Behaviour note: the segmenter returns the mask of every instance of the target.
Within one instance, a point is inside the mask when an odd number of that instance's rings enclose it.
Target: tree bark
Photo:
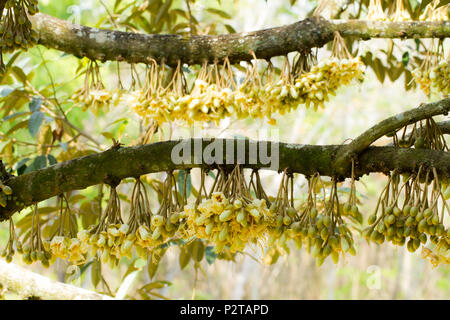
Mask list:
[[[99,294],[85,289],[62,283],[51,280],[41,275],[32,272],[15,264],[6,262],[0,258],[0,284],[3,288],[18,294],[24,299],[58,300],[109,300],[114,298],[108,296]]]
[[[367,40],[371,38],[445,38],[450,36],[450,21],[436,22],[388,22],[353,20],[329,20],[319,17],[311,17],[286,26],[272,28],[251,32],[212,36],[208,35],[187,37],[179,35],[155,34],[144,34],[107,30],[78,25],[44,14],[39,13],[30,17],[34,29],[39,33],[39,43],[50,48],[56,49],[80,57],[87,57],[94,60],[107,61],[126,61],[130,63],[148,63],[153,59],[175,67],[179,61],[188,64],[201,64],[206,61],[210,63],[215,61],[222,62],[227,56],[232,63],[243,61],[248,61],[254,58],[252,52],[260,59],[269,59],[275,56],[285,55],[290,52],[306,50],[315,47],[321,47],[334,39],[334,31],[339,31],[343,37],[352,37],[363,40]]]

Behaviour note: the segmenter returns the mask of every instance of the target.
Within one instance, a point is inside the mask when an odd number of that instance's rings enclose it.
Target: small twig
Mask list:
[[[450,120],[446,121],[443,121],[435,123],[440,130],[442,134],[446,134],[450,135]],[[415,142],[416,138],[415,134],[409,133],[400,139],[403,141],[409,141],[413,144]],[[420,131],[420,133],[423,135],[425,133],[425,129],[423,127]],[[393,146],[393,143],[390,143],[386,146]]]

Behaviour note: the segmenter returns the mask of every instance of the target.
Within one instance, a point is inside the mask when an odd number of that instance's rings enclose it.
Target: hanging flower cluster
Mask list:
[[[392,1],[392,5],[389,9],[392,14],[387,15],[383,9],[382,2],[381,0],[371,0],[368,7],[367,18],[368,20],[377,21],[388,21],[388,20],[396,22],[409,21],[411,20],[410,14],[406,11],[402,0],[398,0]],[[443,21],[448,20],[448,11],[449,5],[447,4],[439,6],[441,1],[437,0],[432,0],[425,8],[422,14],[420,15],[419,20],[424,21]]]
[[[444,225],[445,212],[450,213],[450,209],[447,201],[450,197],[450,188],[446,182],[440,181],[436,168],[425,168],[421,165],[416,175],[400,175],[395,169],[391,174],[387,183],[380,195],[374,214],[368,218],[369,227],[364,230],[363,235],[369,240],[380,244],[387,241],[400,246],[406,245],[410,252],[416,251],[422,245],[423,253],[436,265],[440,262],[446,264],[450,263],[450,232]],[[402,147],[414,147],[420,149],[424,148],[445,151],[449,150],[445,140],[434,120],[430,118],[415,124],[410,133],[406,135],[407,125],[404,129],[400,139],[394,134],[394,145]],[[433,249],[426,248],[425,246],[430,241]]]
[[[4,2],[4,12],[1,13],[0,30],[0,74],[4,74],[5,68],[3,61],[2,53],[11,52],[18,49],[26,50],[38,42],[38,34],[32,29],[32,25],[28,18],[28,14],[33,15],[39,11],[38,6],[38,0],[8,0]]]
[[[349,219],[353,214],[345,210],[339,202],[337,191],[337,182],[333,179],[331,189],[328,195],[325,194],[325,190],[323,185],[321,185],[323,192],[322,201],[319,201],[316,192],[317,189],[322,182],[318,173],[308,179],[308,196],[306,202],[301,205],[297,210],[294,206],[293,193],[293,180],[291,175],[285,174],[281,183],[277,198],[271,205],[270,210],[278,213],[275,225],[269,229],[269,234],[268,243],[270,248],[275,244],[285,252],[289,252],[288,241],[293,240],[299,250],[304,245],[306,249],[316,260],[319,266],[323,263],[328,256],[331,256],[334,263],[338,263],[340,254],[347,252],[353,255],[356,254],[352,232],[350,230],[348,222],[344,222],[344,218]],[[278,250],[271,250],[266,258],[271,263],[271,255],[278,254]],[[349,200],[354,198],[353,191],[351,192]],[[354,180],[352,179],[352,190],[354,189]]]
[[[80,104],[86,112],[87,108],[92,111],[97,115],[99,111],[111,104],[116,104],[120,101],[120,96],[118,92],[112,92],[106,89],[102,82],[99,67],[97,61],[89,60],[85,71],[84,86],[76,90],[71,99],[77,104]]]
[[[442,3],[441,2],[440,0],[434,0],[426,6],[424,11],[421,15],[419,19],[425,21],[444,21],[449,20],[448,12],[449,8],[449,4],[438,6]]]
[[[202,168],[200,185],[191,199],[187,192],[187,172],[182,180],[170,170],[163,181],[158,184],[159,208],[152,212],[146,187],[140,178],[136,178],[131,194],[129,211],[123,213],[116,189],[117,183],[111,184],[108,203],[98,218],[80,230],[76,215],[70,209],[65,195],[59,196],[59,215],[53,219],[49,216],[41,217],[36,204],[31,214],[31,222],[20,223],[21,236],[17,236],[13,222],[10,218],[10,238],[2,256],[11,261],[15,251],[21,252],[26,263],[41,261],[44,266],[52,265],[58,257],[74,265],[83,264],[91,258],[97,258],[113,267],[124,257],[132,258],[135,254],[146,259],[172,241],[190,242],[194,239],[199,239],[212,246],[217,254],[243,252],[248,246],[265,250],[264,261],[269,264],[274,263],[279,256],[289,252],[292,241],[298,249],[304,247],[313,256],[319,266],[329,257],[336,263],[347,253],[356,254],[354,236],[352,230],[362,222],[363,218],[359,210],[356,190],[355,163],[352,161],[352,174],[347,201],[340,201],[337,179],[333,178],[328,188],[318,174],[308,177],[308,191],[306,200],[298,203],[294,195],[294,174],[285,169],[275,198],[266,194],[257,170],[253,170],[248,180],[244,174],[243,166],[219,166],[211,184],[207,184],[206,180],[212,172]],[[397,170],[393,171],[386,186],[381,193],[374,214],[369,217],[369,225],[363,232],[365,239],[378,243],[388,241],[396,245],[406,245],[410,251],[415,251],[422,245],[431,243],[432,247],[423,250],[434,263],[448,263],[449,232],[444,223],[445,212],[450,210],[446,201],[450,196],[450,187],[440,180],[435,169],[421,166],[416,175],[405,176],[402,183]],[[423,142],[422,147],[447,150],[445,141],[426,133],[436,132],[436,123],[428,123],[419,129],[427,137]]]
[[[435,51],[435,43],[433,42],[424,59],[420,67],[412,71],[412,74],[416,82],[424,92],[425,94],[430,95],[433,89],[438,93],[444,95],[444,96],[450,94],[450,64],[449,66],[450,53],[447,54],[447,58],[445,60],[443,41],[440,40]]]
[[[249,187],[247,186],[240,166],[236,166],[232,172],[228,174],[225,170],[220,170],[213,187],[208,195],[200,202],[199,197],[195,204],[185,206],[185,214],[187,217],[187,226],[189,235],[202,239],[208,240],[215,245],[217,252],[221,252],[227,246],[231,252],[243,251],[247,244],[257,242],[263,235],[268,224],[270,224],[271,218],[265,199],[256,199],[251,195]]]
[[[159,123],[178,120],[191,124],[195,121],[205,122],[210,121],[217,122],[226,117],[234,116],[239,119],[250,116],[254,118],[267,118],[271,124],[275,123],[273,117],[276,113],[284,114],[296,109],[300,105],[305,104],[307,108],[312,107],[316,109],[323,107],[325,102],[329,100],[329,95],[335,95],[338,88],[349,83],[355,79],[362,79],[365,67],[359,58],[353,58],[346,48],[343,38],[336,31],[332,52],[332,57],[311,67],[310,63],[315,60],[308,54],[300,55],[292,68],[286,56],[280,76],[270,63],[266,70],[261,75],[256,64],[248,66],[245,80],[239,86],[235,83],[232,69],[228,59],[221,68],[216,64],[212,66],[204,65],[198,75],[190,92],[186,89],[186,82],[180,64],[174,73],[172,79],[166,87],[162,86],[161,73],[155,61],[151,66],[146,90],[142,90],[133,93],[131,98],[126,101],[142,118],[154,120]]]
[[[440,261],[446,264],[450,263],[450,232],[444,225],[445,212],[450,212],[449,208],[442,190],[447,187],[439,181],[436,169],[425,170],[422,166],[416,176],[406,176],[401,184],[400,176],[395,170],[391,175],[379,198],[374,214],[368,218],[369,227],[362,232],[366,239],[381,244],[386,241],[399,246],[405,245],[410,252],[416,251],[421,245],[425,246],[430,241]]]

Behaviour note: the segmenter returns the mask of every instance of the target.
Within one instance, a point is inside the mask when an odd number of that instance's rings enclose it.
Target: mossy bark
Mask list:
[[[87,27],[75,24],[44,14],[37,14],[30,17],[34,28],[39,34],[39,43],[48,47],[81,57],[85,56],[91,59],[103,61],[109,60],[116,61],[126,61],[130,63],[148,63],[153,59],[174,66],[180,61],[187,64],[201,64],[207,60],[210,64],[215,61],[222,62],[227,56],[232,63],[254,59],[252,51],[257,58],[264,59],[287,54],[290,52],[308,50],[314,47],[322,47],[334,38],[333,31],[338,31],[345,37],[354,37],[359,39],[382,38],[444,38],[450,36],[450,22],[381,22],[354,20],[329,20],[319,17],[311,17],[289,25],[252,32],[212,36],[210,35],[186,37],[180,35],[144,34],[100,29]]]

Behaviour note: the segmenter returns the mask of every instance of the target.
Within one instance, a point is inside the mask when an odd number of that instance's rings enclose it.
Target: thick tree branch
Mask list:
[[[252,32],[213,36],[199,36],[185,37],[178,35],[141,34],[92,28],[70,23],[66,21],[44,14],[37,14],[30,17],[34,28],[39,34],[39,44],[81,57],[85,56],[92,59],[101,60],[126,61],[130,63],[148,63],[153,59],[164,62],[169,65],[176,65],[178,61],[189,64],[200,64],[204,62],[223,61],[227,56],[232,62],[247,61],[253,59],[252,50],[258,58],[265,59],[315,47],[321,47],[333,39],[333,32],[338,31],[345,37],[353,37],[365,40],[372,38],[444,38],[450,36],[450,21],[438,22],[383,22],[352,20],[348,21],[336,20],[326,20],[322,18],[310,18],[285,26]]]
[[[447,115],[450,111],[450,97],[436,102],[427,104],[423,104],[417,108],[409,110],[386,119],[380,122],[367,130],[347,145],[343,146],[337,153],[335,166],[338,174],[342,174],[347,171],[351,158],[356,156],[374,142],[385,135],[393,132],[405,126],[427,118],[442,114]]]
[[[248,168],[260,169],[272,165],[270,169],[279,171],[288,168],[293,172],[310,175],[317,172],[324,176],[335,176],[335,155],[346,146],[332,145],[302,145],[259,141],[216,139],[186,139],[188,140],[167,141],[134,147],[116,148],[61,163],[7,180],[5,184],[10,186],[19,203],[12,201],[8,202],[6,208],[0,208],[0,221],[4,220],[24,207],[50,198],[67,191],[84,189],[90,186],[111,181],[117,181],[129,177],[138,177],[145,174],[169,170],[195,168],[195,167],[214,168],[216,164],[237,163],[238,155],[243,153],[246,157],[238,161]],[[435,167],[442,179],[450,179],[450,153],[433,150],[389,147],[369,147],[360,154],[357,160],[356,175],[359,176],[373,172],[389,172],[395,168],[400,172],[416,172],[419,165],[423,164],[427,167]],[[181,147],[183,142],[187,147],[184,152],[172,151],[175,146]],[[190,155],[183,162],[177,161],[174,155]],[[210,156],[211,152],[206,152],[208,146],[215,146],[214,159]],[[342,173],[341,177],[350,177],[352,173],[348,170]],[[216,154],[222,147],[223,157]],[[261,154],[269,159],[271,163],[261,158]],[[233,155],[229,152],[233,148]]]
[[[70,285],[54,281],[12,263],[8,263],[0,258],[0,284],[3,288],[16,293],[25,298],[30,298],[46,300],[109,300],[113,298]]]

